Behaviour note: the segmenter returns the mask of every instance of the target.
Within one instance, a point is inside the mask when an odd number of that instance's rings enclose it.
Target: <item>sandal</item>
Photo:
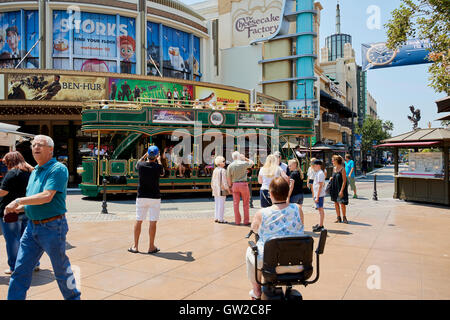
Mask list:
[[[128,250],[128,252],[134,253],[138,253],[139,251],[135,249],[132,247],[131,246]]]
[[[151,251],[148,251],[148,254],[154,254],[160,251],[160,249],[158,248],[155,249]]]

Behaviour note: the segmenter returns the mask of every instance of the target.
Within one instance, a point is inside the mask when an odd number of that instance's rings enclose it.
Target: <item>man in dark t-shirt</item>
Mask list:
[[[127,250],[133,253],[138,253],[138,246],[142,223],[145,219],[149,220],[149,227],[150,243],[148,253],[150,254],[157,253],[159,250],[154,243],[156,232],[156,224],[159,219],[160,211],[161,197],[159,183],[160,176],[164,176],[164,168],[161,163],[158,146],[151,146],[146,154],[140,158],[136,165],[139,175],[139,181],[136,202],[136,222],[134,228],[134,245]]]
[[[14,200],[25,196],[29,178],[30,176],[30,172],[17,168],[13,168],[7,172],[1,184],[0,191],[0,197],[2,197],[0,201],[0,222],[4,238],[5,238],[7,255],[9,268],[4,272],[11,275],[14,271],[20,244],[20,239],[25,230],[28,220],[24,213],[19,214],[16,222],[6,222],[3,220],[5,207]]]

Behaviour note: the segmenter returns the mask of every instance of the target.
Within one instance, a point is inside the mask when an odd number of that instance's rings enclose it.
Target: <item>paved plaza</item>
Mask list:
[[[70,194],[68,198],[68,215],[69,227],[67,252],[75,271],[80,273],[82,299],[249,299],[250,284],[247,279],[244,259],[248,241],[244,236],[250,231],[248,227],[213,223],[214,202],[209,198],[163,200],[156,245],[161,248],[161,252],[154,255],[128,253],[127,249],[132,243],[132,233],[135,214],[134,200],[130,197],[113,199],[108,204],[109,215],[100,214],[101,204],[100,200],[87,200],[78,194]],[[305,288],[298,287],[305,299],[450,299],[450,210],[444,207],[393,200],[393,166],[377,171],[378,201],[373,201],[373,177],[358,179],[359,199],[351,199],[348,211],[349,224],[335,224],[334,206],[327,197],[325,226],[328,230],[327,243],[320,262],[321,275],[318,282]],[[28,299],[62,299],[48,258],[45,254],[41,260],[41,271],[34,274],[32,286],[28,294]],[[318,222],[318,215],[312,207],[311,195],[307,195],[304,203],[305,219],[305,230],[317,240],[318,235],[311,233],[312,226]],[[0,299],[6,299],[9,276],[0,274]],[[372,271],[379,271],[379,289],[369,289],[367,283]],[[1,259],[0,270],[7,269],[5,244],[2,236],[0,241]],[[145,253],[148,248],[148,234],[143,232],[139,249]],[[226,204],[226,219],[233,222],[232,203],[230,198]],[[255,209],[251,209],[251,215],[256,212],[259,202],[255,196]],[[147,229],[146,222],[142,231]]]

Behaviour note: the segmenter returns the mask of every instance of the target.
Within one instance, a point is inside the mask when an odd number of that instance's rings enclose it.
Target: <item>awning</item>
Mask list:
[[[374,148],[381,147],[412,147],[429,146],[436,145],[442,143],[439,141],[427,141],[423,142],[407,142],[391,143],[387,143],[374,146]]]
[[[445,112],[450,112],[450,96],[448,96],[446,97],[436,101],[437,106],[438,110],[438,113]]]
[[[448,115],[438,119],[436,120],[439,121],[450,120],[450,114]]]

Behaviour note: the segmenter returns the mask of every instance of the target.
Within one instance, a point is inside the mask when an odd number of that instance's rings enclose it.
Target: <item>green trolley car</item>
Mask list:
[[[251,150],[258,150],[252,155],[255,165],[250,175],[255,191],[258,186],[257,176],[261,161],[261,153],[266,147],[266,154],[279,149],[279,145],[293,137],[304,138],[314,135],[314,120],[311,114],[302,111],[294,113],[288,112],[285,106],[279,105],[258,104],[254,105],[246,104],[201,105],[198,101],[193,102],[158,99],[141,99],[136,102],[96,101],[85,104],[82,113],[82,130],[91,136],[91,143],[83,149],[85,155],[78,171],[83,180],[79,186],[84,196],[94,197],[103,193],[103,180],[106,179],[106,193],[136,193],[138,181],[138,174],[135,168],[136,163],[143,154],[149,145],[156,145],[160,148],[167,174],[160,181],[162,193],[210,192],[210,182],[214,159],[204,162],[203,151],[212,146],[211,136],[215,135],[214,143],[221,136],[225,142],[219,148],[215,147],[213,154],[223,154],[228,161],[232,151],[237,150],[248,155]],[[179,131],[185,135],[183,139],[190,139],[191,152],[184,151],[183,157],[172,154],[168,151],[180,141],[173,141]]]

